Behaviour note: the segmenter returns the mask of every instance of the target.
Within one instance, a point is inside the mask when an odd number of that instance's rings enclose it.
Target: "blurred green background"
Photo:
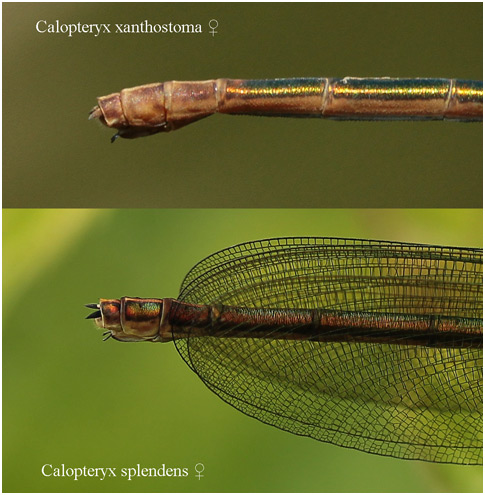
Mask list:
[[[179,492],[207,491],[212,492],[367,492],[465,492],[482,490],[482,468],[476,467],[440,465],[375,456],[298,437],[263,424],[231,408],[204,387],[195,374],[190,371],[171,344],[132,344],[101,340],[101,331],[84,318],[90,311],[83,304],[126,295],[145,297],[176,297],[184,275],[196,263],[213,252],[239,242],[277,236],[346,236],[465,246],[482,246],[482,210],[202,210],[3,210],[3,492],[86,492],[90,491]],[[43,464],[96,467],[187,467],[188,478],[139,478],[129,482],[121,477],[103,480],[42,477]],[[204,479],[195,478],[194,465],[204,463]]]
[[[241,78],[378,76],[482,79],[482,3],[152,3],[11,3],[3,4],[3,198],[5,207],[480,207],[482,198],[482,125],[445,122],[337,122],[309,119],[271,119],[217,115],[175,132],[141,139],[109,141],[114,132],[87,119],[89,110],[96,104],[96,98],[135,85],[168,80],[199,80],[222,77]],[[39,34],[34,27],[38,21],[73,23],[201,23],[203,34],[73,35]],[[218,33],[212,38],[207,25],[212,18],[218,20]]]

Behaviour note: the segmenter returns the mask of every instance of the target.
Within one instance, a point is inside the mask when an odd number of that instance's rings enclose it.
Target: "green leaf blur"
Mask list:
[[[44,492],[109,492],[280,491],[349,492],[356,491],[425,492],[482,491],[482,470],[476,467],[441,465],[380,457],[317,442],[272,428],[239,413],[212,394],[186,365],[171,344],[132,344],[101,340],[101,332],[83,318],[90,312],[82,304],[95,302],[102,296],[176,297],[183,277],[194,264],[213,252],[239,242],[277,236],[347,236],[449,245],[480,246],[482,238],[482,210],[3,210],[4,260],[3,313],[3,491]],[[42,476],[41,470],[44,465],[75,467],[124,467],[175,467],[188,469],[188,477],[148,477],[95,479]],[[205,464],[204,477],[198,480],[194,468],[197,463]]]

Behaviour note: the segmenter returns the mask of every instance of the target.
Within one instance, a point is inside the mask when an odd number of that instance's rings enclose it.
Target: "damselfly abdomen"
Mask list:
[[[264,116],[297,117],[317,117],[338,120],[433,120],[482,121],[483,85],[481,81],[470,81],[451,79],[437,79],[363,78],[347,77],[342,79],[328,78],[304,78],[259,80],[219,79],[203,81],[173,81],[143,85],[98,98],[98,105],[91,110],[90,119],[99,118],[104,125],[118,130],[112,141],[118,137],[133,138],[174,130],[216,113]]]
[[[182,357],[212,391],[242,412],[281,429],[334,444],[398,458],[465,464],[482,463],[482,249],[378,241],[311,237],[271,239],[241,244],[218,252],[202,260],[185,276],[178,299],[102,299],[90,317],[115,340],[164,342],[173,341]]]

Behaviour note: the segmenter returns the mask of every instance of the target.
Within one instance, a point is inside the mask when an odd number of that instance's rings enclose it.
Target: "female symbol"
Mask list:
[[[218,26],[218,21],[214,19],[211,19],[209,22],[209,28],[211,29],[210,33],[212,34],[213,38],[216,33],[217,35],[217,31],[215,30]]]
[[[197,476],[199,480],[205,475],[201,474],[204,471],[205,467],[202,463],[199,463],[195,465],[195,471],[197,472],[196,476]]]

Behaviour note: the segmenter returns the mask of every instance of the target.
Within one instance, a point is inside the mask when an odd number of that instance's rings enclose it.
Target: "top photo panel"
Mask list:
[[[195,207],[480,208],[482,204],[482,40],[483,28],[482,3],[3,3],[3,208],[130,208]]]

